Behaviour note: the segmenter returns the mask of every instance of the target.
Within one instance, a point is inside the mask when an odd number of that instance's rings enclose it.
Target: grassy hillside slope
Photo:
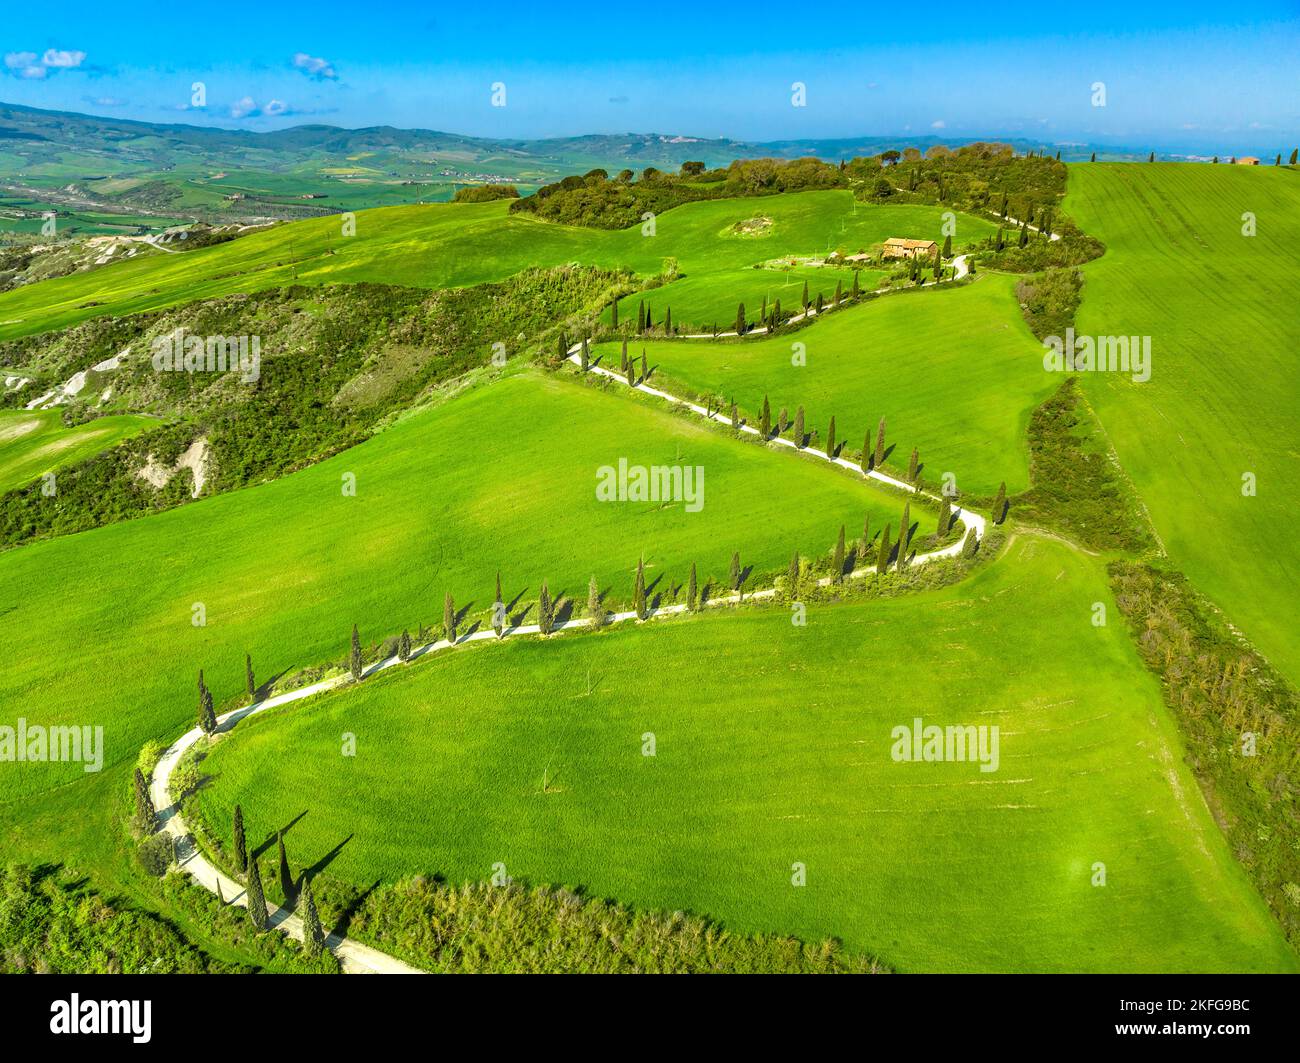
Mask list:
[[[144,416],[126,415],[106,416],[69,428],[62,425],[60,410],[22,412],[0,412],[0,494],[29,483],[46,473],[74,463],[108,448],[156,423],[153,419]]]
[[[925,478],[938,483],[944,472],[955,473],[959,489],[991,495],[1003,479],[1013,494],[1028,485],[1028,455],[1024,440],[1030,411],[1057,386],[1042,373],[1041,351],[1018,311],[1012,278],[988,275],[961,289],[892,295],[832,314],[797,333],[742,341],[632,341],[630,354],[646,350],[649,363],[684,392],[733,398],[753,419],[760,411],[764,394],[769,396],[774,419],[781,407],[805,407],[808,427],[825,433],[831,415],[837,418],[837,438],[860,449],[866,430],[874,432],[881,416],[888,420],[887,438],[899,446],[891,460],[905,470],[912,446],[919,448]],[[618,344],[607,344],[596,349],[618,367]],[[806,365],[791,364],[793,343],[805,345]]]
[[[1072,166],[1067,210],[1108,245],[1107,255],[1085,267],[1087,281],[1077,323],[1079,334],[1151,336],[1152,378],[1140,384],[1118,374],[1091,374],[1083,382],[1125,468],[1132,477],[1175,564],[1227,611],[1228,616],[1294,682],[1300,682],[1300,649],[1292,635],[1300,622],[1294,591],[1300,572],[1300,554],[1294,533],[1294,500],[1300,488],[1300,430],[1295,414],[1300,398],[1297,352],[1300,348],[1300,174],[1287,169],[1172,164]],[[1256,216],[1257,236],[1242,235],[1245,212]],[[1243,496],[1244,473],[1256,477],[1257,495]]]
[[[855,203],[847,189],[689,204],[660,216],[654,236],[643,236],[640,227],[612,232],[561,226],[507,212],[507,202],[393,207],[357,213],[355,235],[343,237],[341,216],[306,220],[198,251],[118,263],[87,274],[59,278],[0,295],[0,340],[56,328],[96,315],[132,313],[233,292],[248,292],[298,282],[311,284],[367,281],[437,288],[500,280],[529,267],[575,262],[658,274],[665,258],[676,257],[681,272],[746,266],[782,254],[824,252],[828,247],[865,245],[891,235],[938,236],[942,210],[926,206],[871,206]],[[738,235],[730,227],[759,213],[773,220],[762,236]],[[991,222],[964,216],[959,222],[962,239],[976,239],[994,230]]]
[[[644,554],[653,597],[684,581],[694,560],[701,580],[726,578],[733,549],[757,574],[783,572],[794,549],[806,556],[829,554],[842,522],[853,535],[870,512],[873,528],[898,519],[903,502],[869,484],[787,454],[737,444],[713,429],[672,414],[651,401],[636,402],[555,377],[526,372],[467,393],[447,404],[415,415],[371,440],[291,477],[198,502],[184,508],[16,549],[0,556],[0,639],[11,663],[0,677],[0,704],[19,706],[30,723],[103,724],[109,765],[132,760],[146,738],[169,736],[195,719],[197,670],[202,667],[218,701],[242,694],[244,653],[251,653],[260,681],[298,667],[344,658],[354,622],[368,644],[407,628],[441,624],[444,593],[451,591],[460,607],[489,610],[498,569],[508,598],[535,599],[542,578],[554,597],[574,596],[583,607],[592,574],[615,602],[630,600],[637,557]],[[632,464],[697,465],[704,468],[703,508],[689,513],[681,503],[598,502],[595,491],[597,469],[622,458]],[[77,764],[32,764],[0,773],[0,802],[86,777]],[[934,532],[936,516],[911,507],[922,536]],[[206,609],[206,626],[192,626],[195,602]],[[355,476],[355,497],[343,495],[345,474]]]
[[[326,873],[364,885],[416,872],[444,874],[453,883],[487,878],[497,862],[518,880],[569,884],[628,903],[709,913],[735,931],[783,930],[811,940],[834,935],[905,970],[1296,970],[1297,961],[1219,835],[1182,760],[1177,736],[1122,626],[1092,627],[1090,602],[1111,601],[1101,566],[1058,544],[1021,537],[1003,560],[959,587],[895,600],[812,608],[807,627],[793,627],[784,608],[675,620],[647,627],[465,649],[240,726],[202,765],[211,780],[197,797],[224,842],[236,800],[256,838],[291,823],[285,841],[298,867],[330,856]],[[971,763],[897,763],[891,757],[891,729],[918,716],[934,724],[999,725],[1000,768],[987,774]],[[356,734],[356,757],[339,755],[343,731]],[[807,886],[790,885],[795,862],[806,865]],[[641,754],[647,731],[655,734],[656,756]],[[1092,884],[1098,861],[1106,865],[1105,886]]]

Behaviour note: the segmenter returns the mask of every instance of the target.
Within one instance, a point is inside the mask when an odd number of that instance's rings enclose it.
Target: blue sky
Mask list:
[[[227,7],[147,0],[122,8],[72,3],[11,5],[0,28],[0,100],[144,120],[267,129],[308,122],[353,126],[388,124],[491,136],[525,137],[635,131],[760,140],[864,135],[1023,136],[1050,144],[1081,142],[1231,153],[1287,151],[1300,138],[1300,3],[1172,4],[1148,10],[1103,0],[1053,12],[1049,4],[989,6],[960,4],[854,5],[848,17],[840,6],[752,3],[620,7],[607,4],[459,4],[454,11],[433,4],[316,2],[304,5]],[[206,106],[191,106],[191,84],[205,83]],[[494,82],[506,85],[506,107],[490,105]],[[793,107],[791,85],[806,84],[806,107]],[[1096,82],[1105,84],[1106,106],[1092,105]]]

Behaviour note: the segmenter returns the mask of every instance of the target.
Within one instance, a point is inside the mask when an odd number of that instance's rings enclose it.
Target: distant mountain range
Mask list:
[[[525,192],[561,177],[599,167],[609,169],[676,168],[689,159],[722,166],[737,158],[817,156],[831,161],[895,149],[971,142],[933,136],[884,136],[756,142],[649,133],[605,134],[543,139],[491,139],[430,130],[384,126],[350,129],[315,123],[266,132],[134,121],[0,103],[0,207],[29,210],[56,209],[75,221],[102,213],[140,218],[217,220],[300,217],[363,207],[449,199],[457,187],[473,183],[513,182]],[[1086,145],[1062,147],[1062,158],[1145,158],[1145,152],[1128,153]],[[1023,139],[988,136],[1020,150],[1049,150],[1049,145]]]

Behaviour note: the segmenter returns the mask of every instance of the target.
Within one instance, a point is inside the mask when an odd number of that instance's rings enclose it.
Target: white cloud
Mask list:
[[[289,111],[289,107],[284,101],[276,99],[272,99],[262,108],[262,114],[268,117],[272,117],[285,114]]]
[[[312,56],[304,52],[294,53],[292,60],[293,66],[308,76],[320,80],[338,80],[338,75],[332,63],[324,58]]]
[[[42,58],[42,64],[47,67],[69,69],[80,67],[86,56],[85,51],[75,50],[59,50],[51,48],[46,51]]]
[[[241,119],[247,117],[255,117],[260,115],[260,110],[251,96],[245,96],[230,106],[230,117],[237,119]]]
[[[941,119],[931,123],[931,129],[941,130],[946,128],[946,122]]]
[[[4,57],[5,72],[11,76],[31,80],[45,79],[49,74],[63,70],[74,70],[80,68],[86,57],[86,52],[79,50],[69,50],[49,48],[42,55],[29,51],[14,52],[6,53]]]

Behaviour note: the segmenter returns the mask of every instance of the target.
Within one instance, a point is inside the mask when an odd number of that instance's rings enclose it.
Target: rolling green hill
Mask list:
[[[631,341],[629,351],[637,356],[643,348],[665,387],[684,394],[734,398],[753,422],[767,394],[774,419],[779,408],[804,406],[808,425],[825,435],[830,416],[837,419],[837,438],[858,449],[868,429],[874,434],[880,417],[888,419],[888,438],[898,445],[891,464],[905,469],[912,446],[919,448],[925,479],[938,484],[946,471],[955,474],[960,490],[992,495],[1003,480],[1012,494],[1028,485],[1028,464],[1025,429],[1031,409],[1057,386],[1042,373],[1041,349],[1020,317],[1012,278],[985,274],[963,288],[886,295],[860,306],[841,309],[797,332],[741,341]],[[617,343],[596,346],[606,365],[619,360]],[[807,363],[794,364],[793,344],[803,344]]]
[[[1294,590],[1300,575],[1300,557],[1293,532],[1295,498],[1300,489],[1300,434],[1295,413],[1300,397],[1294,356],[1300,347],[1300,306],[1295,297],[1300,261],[1300,173],[1285,168],[1163,164],[1128,166],[1072,166],[1067,210],[1109,248],[1105,256],[1085,267],[1086,285],[1076,327],[1081,334],[1151,336],[1152,376],[1145,384],[1117,374],[1088,374],[1084,384],[1125,469],[1136,484],[1171,558],[1294,683],[1300,680],[1300,652],[1292,635],[1300,621]],[[1257,220],[1257,236],[1242,235],[1246,212]],[[1243,475],[1254,475],[1257,494],[1243,495]]]
[[[1122,627],[1092,628],[1089,603],[1110,600],[1101,566],[1058,544],[1022,537],[1003,560],[958,587],[895,600],[812,608],[807,627],[792,626],[784,609],[710,615],[584,635],[465,648],[241,725],[201,766],[211,781],[196,798],[226,845],[233,804],[240,801],[251,838],[290,824],[285,843],[299,866],[330,856],[326,873],[364,886],[413,873],[445,875],[451,883],[484,880],[498,863],[522,881],[562,883],[633,904],[708,913],[734,931],[788,931],[810,941],[832,935],[905,971],[1296,970],[1299,963],[1230,854],[1181,758],[1179,741]],[[900,763],[891,758],[891,730],[916,718],[939,725],[996,724],[1001,732],[998,770],[986,774],[972,763]],[[356,735],[356,756],[340,756],[342,732]],[[806,867],[807,886],[791,886],[793,864]],[[642,755],[648,732],[655,737],[655,756]]]
[[[340,217],[310,219],[195,251],[115,263],[90,273],[59,278],[0,294],[0,340],[61,327],[95,316],[128,314],[235,292],[249,292],[292,283],[317,284],[368,281],[433,288],[456,287],[503,279],[526,268],[575,262],[612,268],[629,268],[649,277],[661,273],[665,259],[675,258],[680,274],[742,268],[778,255],[824,253],[828,245],[856,247],[902,233],[938,235],[942,212],[937,206],[856,206],[850,191],[839,190],[687,204],[658,218],[655,236],[643,236],[640,227],[613,232],[556,225],[508,212],[506,202],[383,208],[357,214],[355,236],[343,236]],[[762,236],[738,235],[731,227],[760,211],[773,220]],[[960,220],[964,240],[992,233],[993,223],[971,217]],[[722,308],[734,319],[734,299]]]
[[[463,394],[450,403],[414,415],[356,448],[274,483],[195,502],[180,509],[8,551],[0,556],[0,637],[13,663],[0,678],[0,704],[21,705],[33,724],[98,722],[106,726],[109,765],[131,762],[145,739],[164,737],[195,719],[195,679],[200,666],[219,699],[243,692],[243,655],[249,651],[263,680],[288,670],[343,658],[354,622],[370,644],[420,624],[439,625],[446,591],[478,618],[490,608],[494,576],[500,571],[507,595],[533,601],[544,578],[555,597],[572,597],[585,606],[588,578],[594,575],[613,602],[630,601],[637,558],[644,555],[653,595],[669,597],[697,561],[701,582],[725,580],[733,550],[758,578],[784,571],[793,550],[806,557],[828,555],[841,523],[855,533],[869,513],[874,528],[899,519],[902,500],[849,474],[837,475],[810,461],[733,441],[717,430],[675,415],[653,400],[637,402],[568,380],[527,371]],[[632,465],[695,465],[704,469],[703,505],[694,513],[680,503],[597,501],[597,469],[625,458]],[[83,778],[79,765],[43,764],[0,774],[0,800],[7,801]],[[921,536],[933,533],[935,517],[912,505]],[[206,610],[206,626],[192,626],[195,602]],[[356,496],[344,496],[345,474],[355,476]],[[70,594],[78,586],[94,587],[94,594]],[[75,644],[76,666],[63,658]]]
[[[135,434],[156,423],[149,417],[130,415],[105,416],[71,428],[63,427],[59,410],[0,412],[0,494],[29,483],[46,473],[74,463]]]

